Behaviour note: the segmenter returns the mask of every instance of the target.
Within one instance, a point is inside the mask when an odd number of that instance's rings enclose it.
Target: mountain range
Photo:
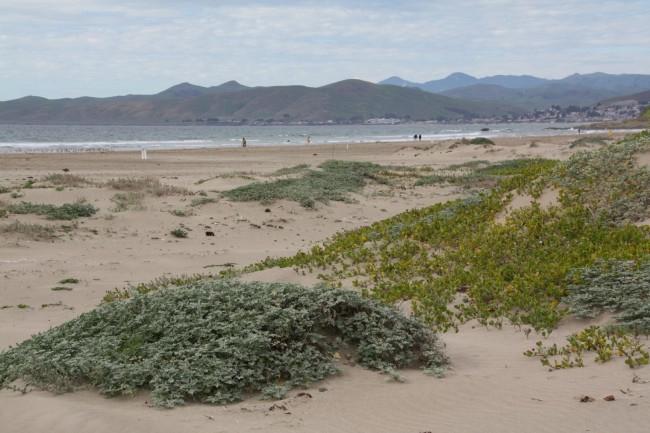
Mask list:
[[[0,123],[147,124],[193,122],[197,121],[216,122],[276,122],[357,123],[372,118],[392,118],[422,120],[465,120],[480,117],[509,115],[516,115],[520,110],[502,104],[478,101],[469,101],[422,91],[416,88],[380,85],[359,80],[346,80],[317,88],[296,86],[248,87],[232,81],[213,87],[204,87],[186,83],[179,84],[154,95],[131,95],[103,98],[82,97],[50,100],[45,98],[31,96],[11,101],[0,102]]]
[[[632,74],[622,74],[618,75],[601,73],[583,74],[574,74],[561,79],[546,79],[528,75],[498,75],[479,78],[457,71],[444,78],[420,83],[410,81],[394,76],[380,82],[379,84],[418,88],[430,92],[467,100],[498,103],[527,111],[546,108],[553,105],[567,106],[571,105],[590,106],[603,100],[650,90],[650,75]]]
[[[0,123],[116,124],[154,124],[196,122],[225,123],[360,123],[373,118],[388,118],[418,120],[463,121],[479,118],[499,119],[517,117],[525,113],[554,106],[592,106],[598,103],[610,104],[619,101],[638,100],[642,105],[647,103],[650,90],[650,75],[575,74],[559,80],[550,80],[527,75],[500,75],[478,78],[462,73],[454,73],[443,79],[420,83],[410,82],[397,77],[392,77],[377,84],[359,80],[346,80],[320,87],[292,86],[247,87],[233,80],[214,87],[205,87],[187,83],[178,84],[154,95],[130,95],[101,98],[89,97],[54,99],[30,96],[10,101],[0,102]]]

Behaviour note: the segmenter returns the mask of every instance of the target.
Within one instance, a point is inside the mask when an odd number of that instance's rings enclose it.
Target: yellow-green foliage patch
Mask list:
[[[650,253],[650,241],[648,229],[630,223],[650,216],[650,176],[645,168],[632,168],[634,155],[650,147],[650,134],[643,133],[595,152],[578,154],[566,162],[532,160],[507,163],[482,172],[499,177],[496,187],[467,198],[407,212],[360,229],[337,234],[322,244],[288,258],[268,259],[244,270],[249,271],[278,266],[320,272],[321,278],[334,284],[350,281],[369,295],[389,303],[407,299],[412,300],[416,314],[443,331],[471,319],[478,319],[482,324],[500,326],[505,317],[516,324],[527,324],[540,331],[551,331],[566,312],[559,302],[567,294],[568,276],[572,270],[590,265],[601,259],[636,260]],[[537,204],[513,211],[502,224],[495,223],[495,217],[510,201],[517,192],[539,197],[544,190],[551,187],[560,190],[560,204],[543,209]]]

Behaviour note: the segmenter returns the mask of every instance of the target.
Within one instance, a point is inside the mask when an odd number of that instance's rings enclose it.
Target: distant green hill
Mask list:
[[[521,113],[520,109],[507,104],[478,101],[469,101],[426,92],[412,88],[379,85],[359,80],[347,80],[317,88],[301,86],[247,87],[235,82],[230,82],[214,87],[204,87],[183,83],[155,95],[133,95],[104,98],[83,98],[51,100],[37,97],[28,97],[0,103],[0,123],[143,124],[174,123],[202,119],[206,121],[292,121],[358,123],[371,118],[394,118],[418,120],[465,120],[480,117],[490,117]]]

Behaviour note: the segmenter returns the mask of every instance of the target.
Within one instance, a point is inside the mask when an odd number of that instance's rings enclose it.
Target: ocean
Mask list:
[[[53,152],[155,149],[178,149],[236,147],[240,146],[242,137],[246,137],[248,146],[299,145],[307,144],[308,136],[311,144],[402,141],[411,141],[414,134],[421,134],[423,140],[440,140],[466,137],[537,136],[575,133],[575,125],[555,123],[459,124],[419,124],[380,125],[254,126],[212,126],[206,125],[174,126],[170,125],[148,126],[8,125],[0,125],[0,152]],[[489,127],[489,132],[480,130]]]

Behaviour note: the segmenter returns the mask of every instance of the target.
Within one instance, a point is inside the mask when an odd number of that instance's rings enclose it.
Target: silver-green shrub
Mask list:
[[[362,297],[356,292],[320,287],[309,289],[290,284],[245,283],[234,280],[206,280],[180,288],[166,288],[126,300],[107,303],[62,325],[40,334],[0,354],[0,384],[7,386],[19,378],[35,386],[57,392],[65,392],[87,384],[110,396],[131,394],[140,389],[150,389],[155,404],[168,407],[191,401],[222,403],[237,401],[252,393],[281,397],[278,392],[318,381],[336,373],[335,352],[351,353],[359,364],[372,369],[388,370],[415,365],[435,370],[447,363],[435,334],[420,322],[402,315],[394,309]]]

